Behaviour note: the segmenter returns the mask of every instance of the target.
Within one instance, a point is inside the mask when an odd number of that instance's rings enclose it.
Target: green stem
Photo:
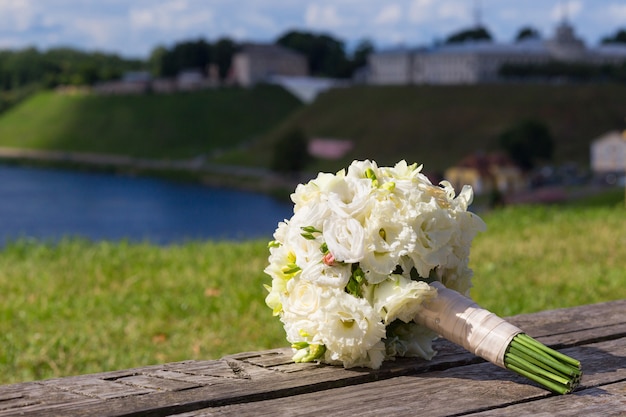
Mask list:
[[[525,334],[520,334],[519,337],[520,342],[530,346],[533,346],[534,348],[547,353],[559,360],[563,362],[567,363],[579,369],[582,367],[579,361],[564,354],[548,347],[529,336]]]
[[[571,392],[579,383],[582,375],[581,366],[579,361],[552,349],[546,346],[527,335],[522,333],[515,336],[507,349],[504,360],[505,367],[527,378],[556,393],[563,394]]]
[[[567,394],[571,390],[561,385],[545,379],[528,371],[522,367],[518,367],[512,364],[508,364],[507,368],[512,370],[521,375],[524,376],[533,381],[554,392],[561,394]]]
[[[567,378],[557,374],[552,373],[548,370],[529,362],[526,362],[523,357],[520,357],[512,353],[510,353],[505,356],[507,356],[511,364],[514,364],[520,367],[525,367],[535,374],[540,375],[553,380],[558,383],[565,385],[569,385],[569,381]]]

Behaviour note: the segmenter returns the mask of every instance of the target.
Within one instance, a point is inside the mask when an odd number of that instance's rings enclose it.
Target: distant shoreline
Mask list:
[[[247,191],[267,193],[278,198],[283,198],[293,191],[301,179],[297,178],[289,178],[266,169],[209,163],[200,158],[168,160],[134,157],[125,155],[105,154],[86,152],[51,150],[40,150],[20,148],[0,147],[0,163],[8,163],[49,167],[77,169],[103,172],[112,172],[129,175],[140,175],[167,178],[182,181],[199,183],[207,186],[233,188]]]

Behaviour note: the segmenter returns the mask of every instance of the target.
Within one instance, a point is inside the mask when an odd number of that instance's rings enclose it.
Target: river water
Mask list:
[[[259,238],[270,239],[279,221],[292,216],[292,206],[263,194],[186,184],[159,179],[130,177],[101,173],[93,173],[4,165],[0,165],[0,245],[19,238],[31,238],[54,241],[67,236],[77,236],[95,240],[114,240],[147,241],[157,244],[179,243],[190,240],[239,240]]]

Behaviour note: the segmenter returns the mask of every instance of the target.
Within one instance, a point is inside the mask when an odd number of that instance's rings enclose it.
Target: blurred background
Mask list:
[[[50,1],[1,1],[0,7],[0,161],[20,166],[2,166],[2,232],[4,240],[22,236],[55,238],[67,234],[99,238],[149,239],[161,243],[189,238],[269,236],[275,223],[289,215],[286,196],[295,185],[322,170],[336,171],[355,159],[373,159],[384,165],[403,159],[423,163],[433,183],[445,178],[458,187],[470,183],[477,194],[476,210],[520,202],[555,202],[596,192],[600,186],[624,186],[626,108],[623,91],[626,78],[626,7],[620,2],[542,1],[400,1],[382,5],[375,2],[252,2],[242,9],[222,1]],[[184,186],[185,198],[175,194],[183,189],[170,184],[78,174],[76,170],[155,176],[239,190],[233,200],[214,188]],[[75,169],[62,175],[23,168],[32,165]],[[280,199],[267,201],[268,193]]]
[[[420,164],[433,183],[446,179],[458,190],[468,183],[476,192],[472,209],[484,217],[490,230],[476,239],[472,262],[477,277],[473,295],[483,305],[504,316],[625,297],[626,227],[623,221],[626,187],[626,4],[621,1],[492,0],[302,1],[255,0],[241,3],[218,0],[0,0],[0,319],[0,383],[195,358],[213,358],[238,351],[284,346],[284,333],[263,302],[268,242],[278,222],[291,216],[290,192],[322,171],[336,172],[355,159],[374,159],[381,167],[403,159]]]

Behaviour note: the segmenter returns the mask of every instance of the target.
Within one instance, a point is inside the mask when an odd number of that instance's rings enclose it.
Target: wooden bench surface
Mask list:
[[[371,416],[389,415],[464,416],[626,416],[626,300],[516,316],[508,319],[540,341],[582,361],[584,374],[581,385],[574,393],[563,396],[551,394],[509,371],[497,367],[444,340],[435,343],[438,354],[433,360],[407,359],[385,362],[380,370],[352,369],[314,364],[294,364],[290,362],[291,349],[283,349],[235,354],[218,360],[188,361],[109,372],[0,386],[0,416],[18,415],[67,416],[205,416],[223,415],[254,416],[328,415]]]

